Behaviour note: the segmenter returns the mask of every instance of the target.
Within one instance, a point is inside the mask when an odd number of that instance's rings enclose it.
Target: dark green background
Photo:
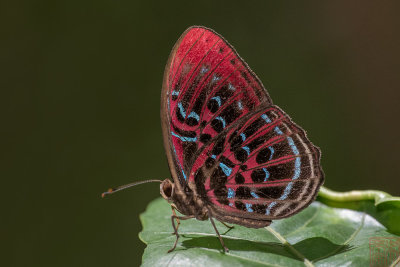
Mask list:
[[[105,199],[100,199],[100,193],[109,187],[149,178],[160,179],[170,177],[163,149],[159,116],[160,93],[164,66],[174,42],[186,28],[192,25],[203,25],[213,28],[231,42],[264,83],[275,103],[288,112],[297,123],[307,130],[311,140],[323,150],[322,164],[326,175],[326,186],[336,190],[379,189],[400,196],[399,163],[399,121],[400,107],[399,78],[400,46],[398,1],[385,1],[372,3],[348,1],[325,3],[318,1],[297,2],[269,1],[161,1],[129,1],[9,1],[0,5],[1,119],[1,148],[2,210],[1,221],[2,265],[9,266],[139,266],[144,246],[136,236],[141,229],[139,215],[150,201],[159,195],[158,184],[147,184]]]

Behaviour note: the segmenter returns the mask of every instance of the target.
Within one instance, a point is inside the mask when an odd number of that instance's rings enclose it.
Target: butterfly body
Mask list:
[[[171,53],[165,69],[161,99],[161,116],[164,144],[173,181],[165,180],[161,185],[161,195],[187,218],[195,218],[201,220],[212,219],[253,228],[267,227],[273,220],[288,217],[307,207],[314,199],[324,179],[323,171],[320,165],[320,150],[309,141],[304,130],[295,124],[287,114],[273,103],[262,83],[225,39],[208,28],[194,26],[185,31],[175,45]]]
[[[208,220],[208,211],[205,204],[200,197],[196,195],[190,191],[189,192],[187,187],[186,190],[182,190],[174,185],[168,178],[161,183],[160,188],[160,192],[163,197],[170,203],[171,203],[172,207],[176,209],[181,213],[187,216],[192,216],[199,220]]]

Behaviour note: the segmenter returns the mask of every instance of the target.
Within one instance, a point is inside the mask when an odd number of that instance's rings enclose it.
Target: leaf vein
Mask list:
[[[321,206],[318,206],[318,207],[315,212],[310,219],[306,221],[303,225],[289,233],[289,234],[285,235],[287,236],[291,235],[305,228],[305,227],[313,221],[318,214],[321,208]]]
[[[285,246],[287,246],[290,251],[291,252],[298,258],[302,260],[305,266],[309,267],[313,267],[314,266],[310,260],[309,260],[303,255],[295,248],[281,235],[279,233],[269,226],[265,227],[265,229],[269,231],[271,233]]]

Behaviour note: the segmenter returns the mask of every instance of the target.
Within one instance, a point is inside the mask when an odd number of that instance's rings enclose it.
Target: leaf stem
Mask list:
[[[375,205],[379,205],[378,204],[384,201],[389,198],[393,200],[397,197],[393,197],[389,194],[382,191],[374,190],[366,190],[362,191],[356,190],[345,192],[340,192],[334,191],[322,186],[319,192],[319,196],[323,198],[339,202],[346,202],[366,200],[375,200]]]
[[[305,266],[310,267],[314,267],[314,266],[311,261],[310,261],[290,244],[285,238],[272,228],[269,226],[265,227],[265,229],[269,231],[271,233],[284,245],[288,247],[288,249],[300,259],[304,262]]]

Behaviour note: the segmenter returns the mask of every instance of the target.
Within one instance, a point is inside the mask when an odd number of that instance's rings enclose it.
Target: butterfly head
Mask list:
[[[174,184],[168,179],[164,179],[160,185],[160,193],[162,197],[170,203],[174,202],[173,201],[174,192],[175,188]]]
[[[192,190],[187,186],[183,188],[174,184],[171,180],[166,179],[161,182],[160,188],[160,194],[172,207],[176,209],[181,213],[185,215],[195,215],[201,219],[206,218],[206,214],[203,210],[203,205],[198,206],[194,198]]]

